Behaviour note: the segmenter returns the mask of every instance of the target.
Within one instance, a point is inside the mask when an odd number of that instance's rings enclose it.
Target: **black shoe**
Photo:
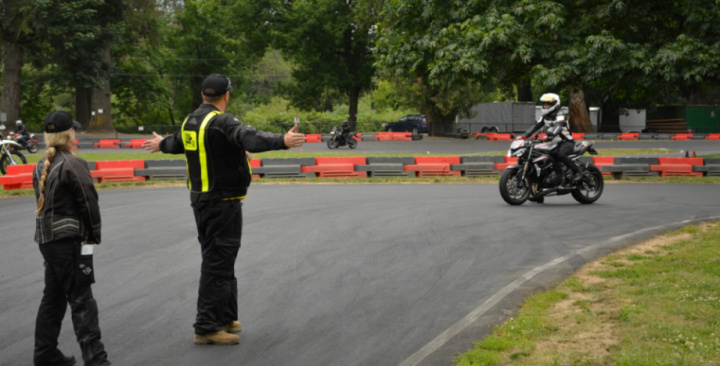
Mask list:
[[[74,356],[63,356],[63,358],[57,361],[52,363],[44,364],[42,365],[55,366],[72,366],[76,364],[76,361]]]

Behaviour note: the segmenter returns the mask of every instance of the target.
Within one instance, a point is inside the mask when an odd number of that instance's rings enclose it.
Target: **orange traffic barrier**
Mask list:
[[[440,157],[428,156],[421,156],[414,159],[415,164],[411,165],[405,165],[402,170],[409,172],[415,172],[417,177],[448,176],[461,176],[462,172],[460,171],[451,171],[451,164],[460,164],[460,156],[444,156]]]
[[[6,168],[7,172],[4,176],[0,176],[0,184],[2,184],[4,190],[20,189],[25,188],[33,188],[32,173],[36,164],[25,164],[21,165],[8,165]]]
[[[690,133],[677,133],[679,134],[675,134],[675,136],[671,136],[670,138],[674,140],[691,140],[694,134]]]
[[[504,162],[502,163],[495,163],[494,165],[494,169],[497,170],[501,171],[506,170],[509,165],[517,164],[518,158],[516,157],[509,157],[505,156],[504,158]]]
[[[322,134],[306,134],[305,137],[305,142],[308,143],[320,143],[322,142],[321,138]]]
[[[108,181],[146,181],[148,177],[142,176],[135,176],[135,169],[145,169],[145,160],[124,160],[122,161],[99,161],[95,162],[95,170],[91,170],[91,176],[98,179],[98,183],[102,183]]]
[[[607,171],[603,171],[602,166],[607,165],[613,165],[614,163],[614,157],[602,156],[594,156],[593,159],[593,164],[601,170],[603,176],[611,176],[611,172]]]
[[[623,140],[638,140],[637,136],[638,137],[640,134],[641,133],[621,133],[620,135],[616,136],[618,139]]]
[[[720,140],[720,134],[710,134],[704,139],[709,140]]]
[[[693,166],[702,166],[704,162],[703,158],[662,157],[661,157],[658,160],[659,164],[649,166],[649,170],[652,171],[659,172],[661,177],[674,176],[687,176],[702,177],[704,172],[699,172],[693,171]]]
[[[127,141],[124,145],[130,148],[136,149],[137,148],[142,148],[143,143],[146,141],[151,140],[146,138],[147,139],[133,139],[128,142]]]
[[[97,142],[94,142],[93,145],[98,147],[99,148],[117,149],[121,147],[120,145],[121,141],[120,139],[102,139]]]
[[[301,173],[314,173],[319,177],[367,177],[367,171],[355,171],[354,165],[366,165],[366,157],[316,157],[314,166],[301,166]]]

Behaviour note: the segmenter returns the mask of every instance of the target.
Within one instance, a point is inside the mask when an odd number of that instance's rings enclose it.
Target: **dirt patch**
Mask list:
[[[555,304],[550,312],[551,322],[558,330],[548,339],[538,342],[534,351],[539,358],[554,358],[556,354],[565,357],[581,358],[592,363],[602,363],[620,341],[617,327],[622,309],[627,305],[614,296],[613,289],[617,280],[600,277],[596,273],[622,266],[632,266],[635,262],[627,258],[634,255],[643,256],[661,256],[669,253],[665,247],[693,237],[689,232],[657,236],[647,241],[617,252],[611,259],[605,258],[588,264],[579,269],[573,277],[579,281],[565,282],[569,285],[557,288],[567,293],[567,298]],[[716,224],[703,223],[698,226],[702,232]]]

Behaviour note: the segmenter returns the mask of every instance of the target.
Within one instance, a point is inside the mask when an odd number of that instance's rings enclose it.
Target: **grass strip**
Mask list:
[[[528,297],[517,315],[494,329],[492,334],[477,342],[474,349],[456,357],[455,362],[459,366],[498,365],[654,365],[720,365],[720,246],[720,222],[688,226],[679,230],[670,232],[588,264],[552,290]]]

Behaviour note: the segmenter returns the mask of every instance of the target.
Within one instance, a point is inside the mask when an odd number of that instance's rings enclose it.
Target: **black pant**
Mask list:
[[[201,273],[199,285],[196,320],[194,326],[196,334],[201,335],[217,332],[238,318],[237,287],[237,280],[234,274],[234,265],[241,244],[242,224],[241,200],[228,200],[205,203],[193,208],[198,232],[198,239],[201,245],[202,259]]]
[[[102,342],[98,319],[98,307],[91,290],[91,285],[94,281],[94,273],[90,271],[81,272],[80,264],[84,264],[92,269],[92,258],[80,258],[80,239],[71,239],[42,244],[39,247],[45,261],[45,286],[36,321],[34,361],[34,365],[51,365],[62,360],[63,354],[58,348],[58,339],[66,309],[70,304],[73,327],[82,352],[82,357],[86,365],[110,365]]]
[[[575,145],[573,141],[563,141],[559,143],[559,146],[555,155],[556,155],[557,160],[563,163],[576,174],[580,172],[576,164],[568,157],[574,150]],[[556,164],[555,168],[556,172],[560,173],[560,166]]]

